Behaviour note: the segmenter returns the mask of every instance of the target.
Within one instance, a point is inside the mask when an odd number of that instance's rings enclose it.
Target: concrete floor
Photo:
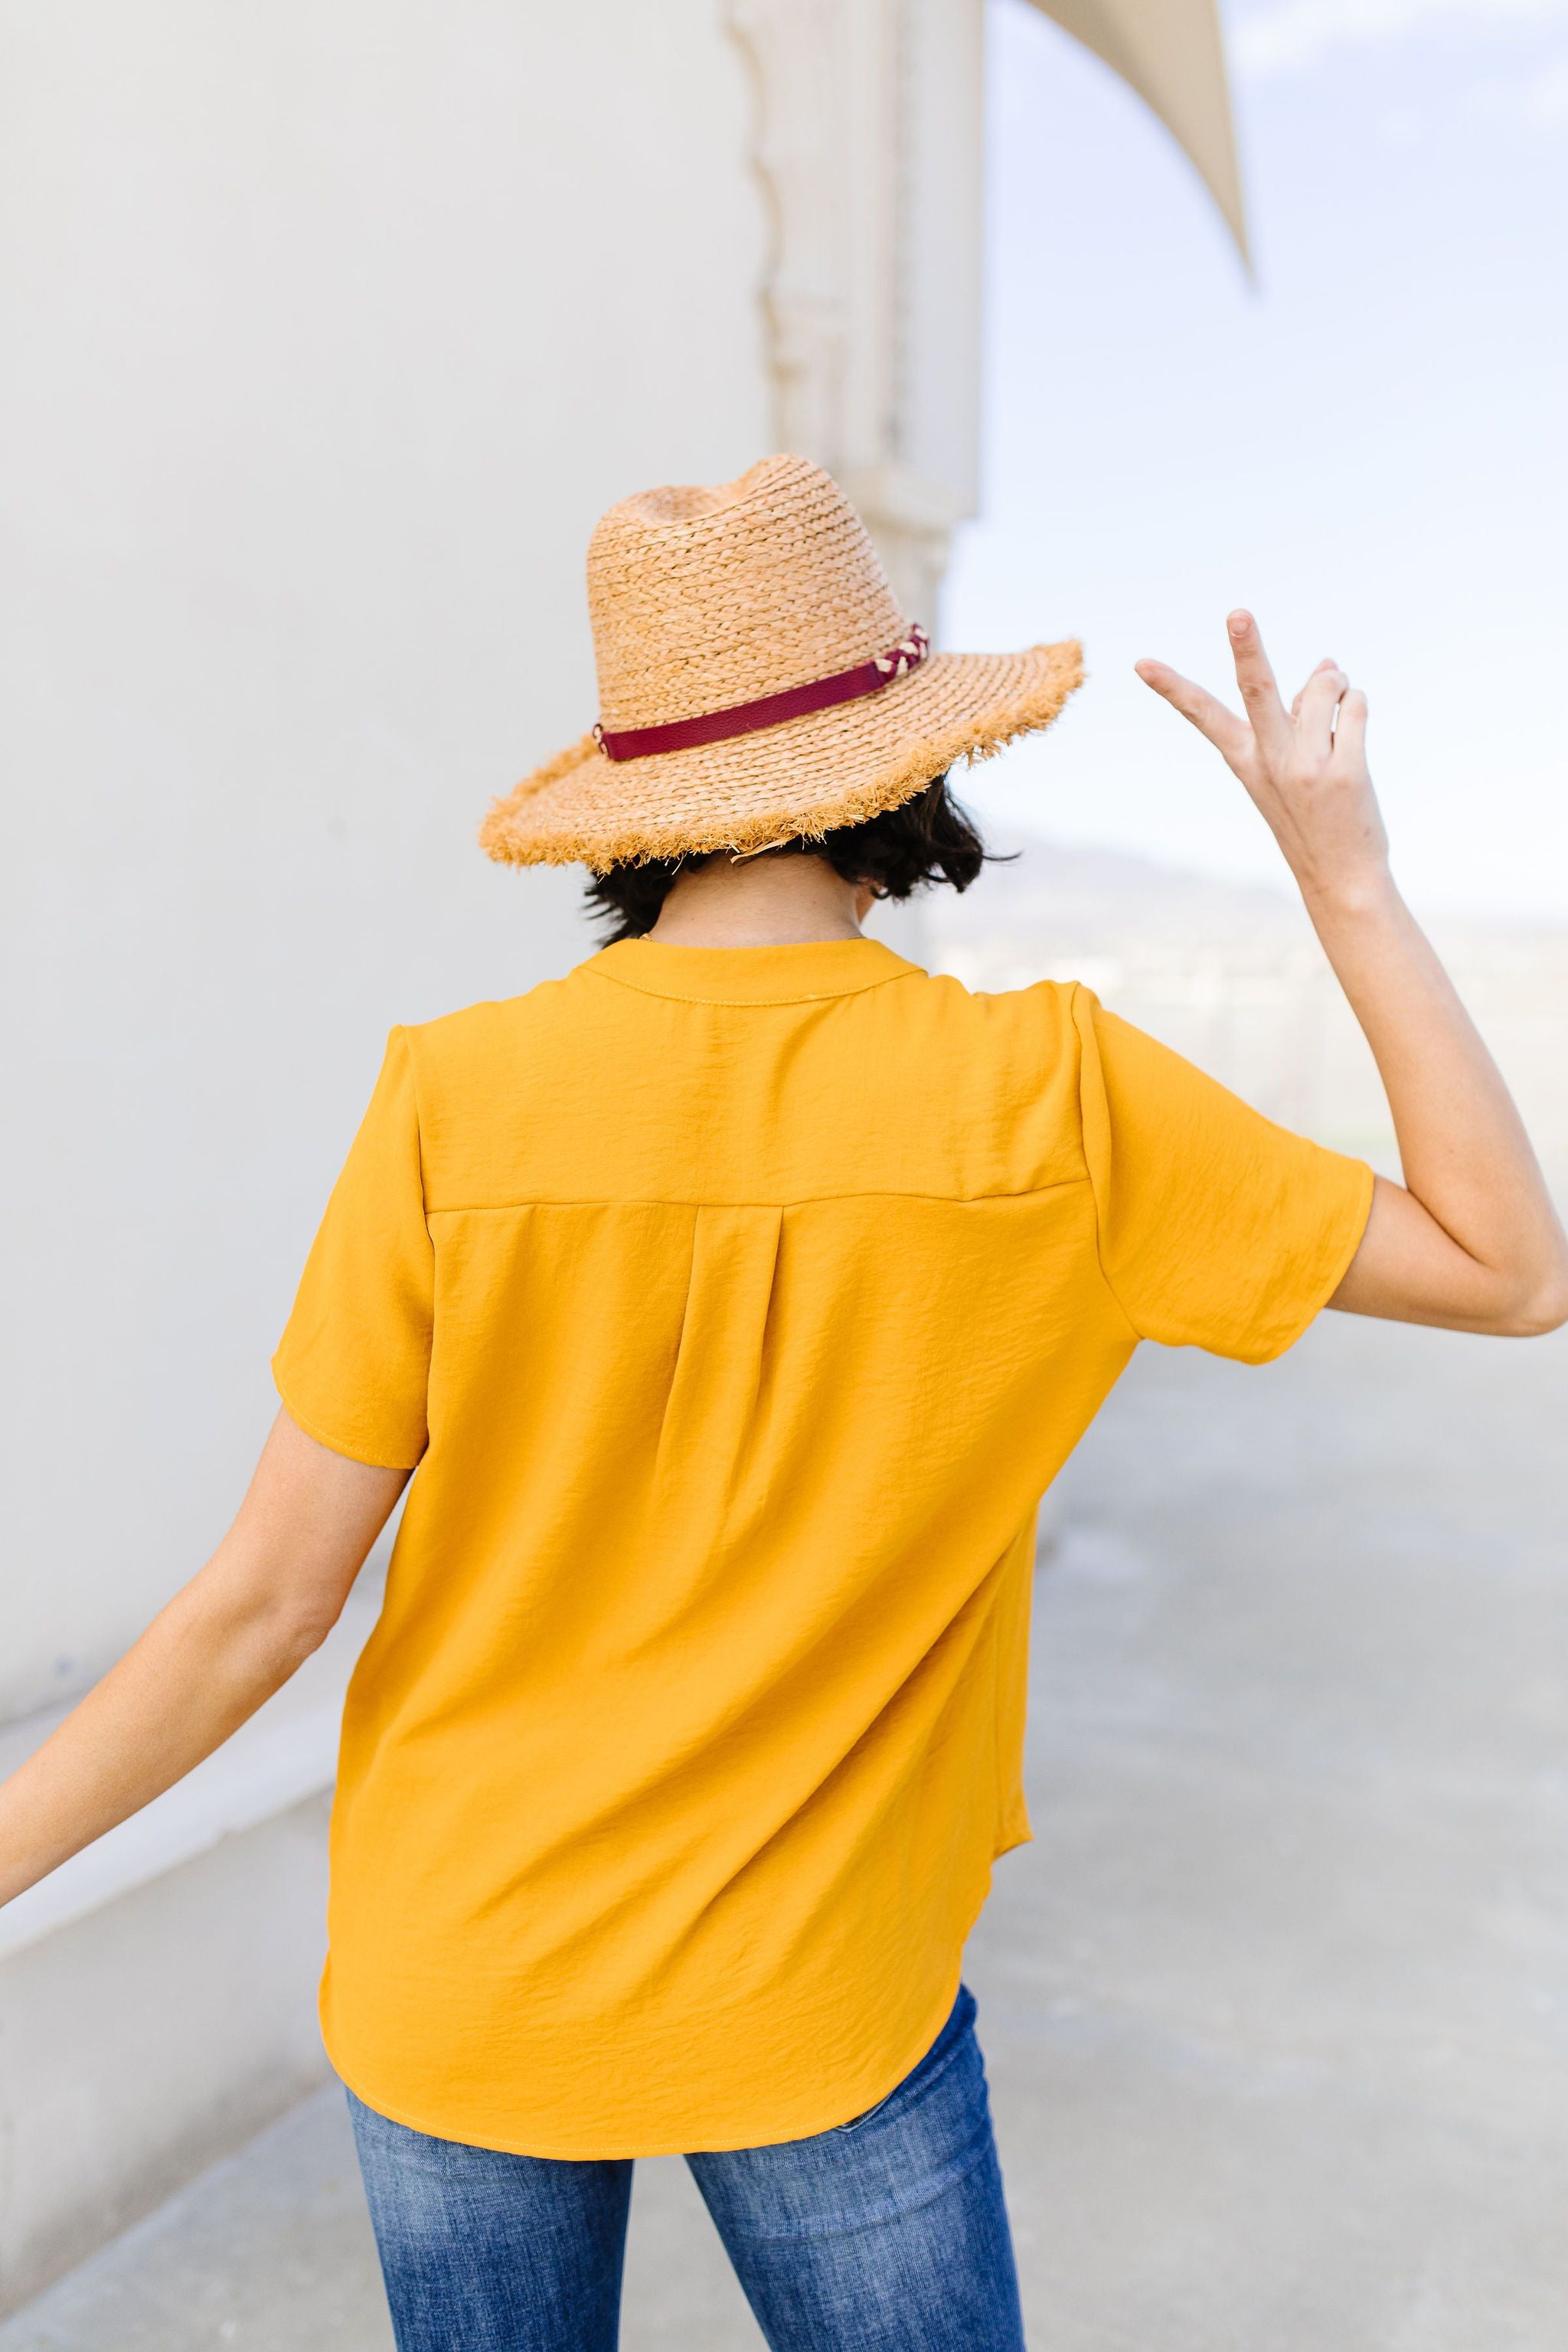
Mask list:
[[[1261,1371],[1144,1349],[1068,1473],[1065,1537],[1038,1587],[1031,1775],[1037,1843],[1005,1861],[970,1958],[1037,2352],[1562,2352],[1568,2340],[1568,1344],[1474,1341],[1326,1318],[1289,1359]],[[315,2099],[0,2328],[0,2352],[391,2352],[341,2105]],[[624,2329],[626,2351],[742,2352],[761,2343],[680,2165],[639,2167]]]

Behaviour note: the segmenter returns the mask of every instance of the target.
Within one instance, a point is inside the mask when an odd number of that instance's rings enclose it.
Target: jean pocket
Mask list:
[[[827,2136],[843,2136],[856,2133],[883,2112],[904,2086],[901,2081],[895,2088],[870,2107],[839,2126],[831,2127]]]
[[[839,2126],[831,2127],[828,2136],[857,2133],[907,2094],[910,2099],[919,2096],[933,2075],[942,2073],[973,2027],[976,2006],[966,1986],[961,1983],[953,2005],[939,2035],[915,2066],[876,2104]]]

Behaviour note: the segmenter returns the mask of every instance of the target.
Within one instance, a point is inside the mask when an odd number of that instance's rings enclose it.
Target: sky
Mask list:
[[[978,650],[1076,634],[1084,638],[1090,681],[1057,730],[972,772],[965,794],[992,824],[1114,847],[1250,881],[1280,873],[1270,836],[1218,758],[1131,674],[1135,657],[1153,654],[1221,688],[1229,676],[1223,618],[1233,604],[1252,605],[1288,693],[1322,655],[1333,655],[1371,697],[1373,762],[1402,885],[1419,909],[1568,918],[1568,0],[1229,0],[1224,8],[1256,271],[1250,282],[1205,190],[1163,129],[1110,72],[1022,0],[990,0],[985,412],[982,516],[961,532],[942,616],[945,644]]]

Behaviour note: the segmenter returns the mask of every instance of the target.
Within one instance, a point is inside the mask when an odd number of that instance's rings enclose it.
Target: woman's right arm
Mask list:
[[[171,1787],[208,1756],[281,1686],[324,1639],[410,1474],[356,1462],[319,1444],[280,1410],[239,1513],[211,1559],[28,1760],[0,1787],[0,1904],[9,1900]]]

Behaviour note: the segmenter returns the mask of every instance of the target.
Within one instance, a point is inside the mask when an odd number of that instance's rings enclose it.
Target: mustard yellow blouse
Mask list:
[[[1282,1130],[1070,985],[984,997],[863,940],[715,950],[626,941],[523,996],[393,1034],[380,1080],[312,1250],[274,1370],[295,1420],[333,1449],[376,1465],[416,1465],[381,1615],[349,1690],[335,1816],[323,2030],[338,2071],[373,2108],[428,2133],[501,2149],[580,2158],[746,2146],[816,2133],[870,2106],[921,2057],[943,2021],[995,1855],[1029,1836],[1020,1780],[1034,1510],[1142,1337],[1259,1362],[1288,1348],[1334,1289],[1358,1244],[1371,1200],[1370,1171]]]

